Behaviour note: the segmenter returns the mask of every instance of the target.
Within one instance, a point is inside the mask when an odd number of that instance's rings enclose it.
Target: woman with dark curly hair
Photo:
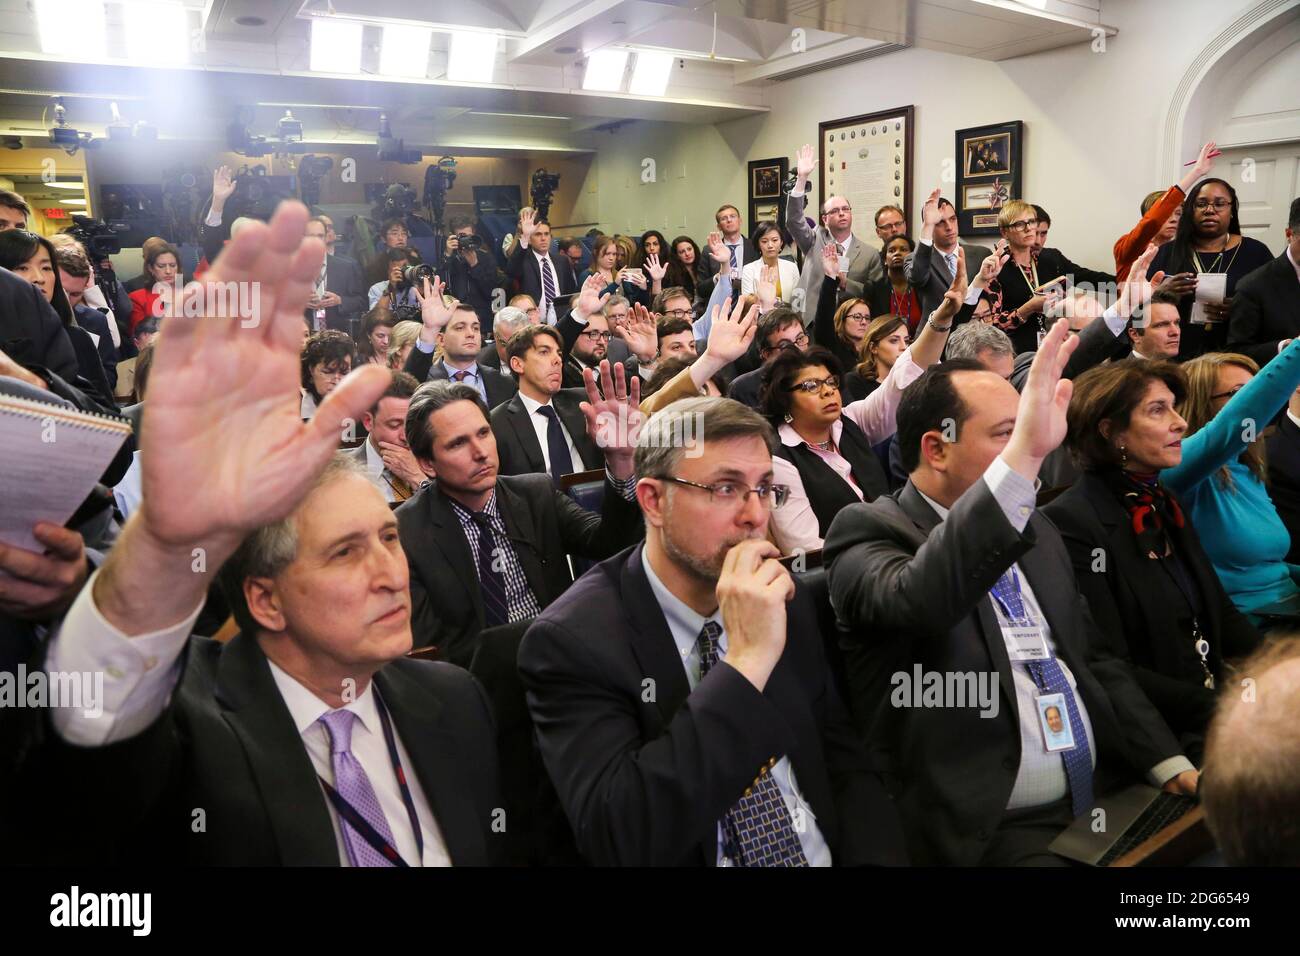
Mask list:
[[[301,377],[302,395],[300,412],[303,420],[310,420],[323,400],[352,369],[354,360],[354,347],[352,339],[345,333],[335,329],[311,333],[305,340],[301,352]]]

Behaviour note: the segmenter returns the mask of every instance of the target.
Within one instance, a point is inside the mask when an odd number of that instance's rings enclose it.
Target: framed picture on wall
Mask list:
[[[905,217],[911,216],[914,106],[907,106],[819,124],[819,208],[823,206],[827,197],[832,194],[845,196],[854,212],[858,230],[866,229],[878,209],[888,204],[902,207]],[[808,212],[815,220],[816,210]]]
[[[956,199],[959,232],[963,235],[998,235],[997,218],[1002,205],[1011,200],[1022,198],[1022,161],[1023,127],[1022,120],[956,131],[957,182]]]
[[[751,160],[748,164],[749,176],[748,229],[752,228],[753,224],[764,219],[779,219],[781,207],[782,185],[788,174],[788,158],[782,157],[773,159]]]

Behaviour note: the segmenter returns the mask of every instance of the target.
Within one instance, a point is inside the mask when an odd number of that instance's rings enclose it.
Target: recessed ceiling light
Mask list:
[[[258,27],[266,25],[267,21],[261,17],[253,15],[247,15],[236,17],[234,22],[239,25],[249,27]]]
[[[45,184],[49,187],[58,189],[79,190],[83,190],[83,183],[80,181],[53,181]]]
[[[79,199],[69,198],[65,198],[58,201],[63,205],[76,206],[83,206],[87,204],[87,201],[83,198]]]

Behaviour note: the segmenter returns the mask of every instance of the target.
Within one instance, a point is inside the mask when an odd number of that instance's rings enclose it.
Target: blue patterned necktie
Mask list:
[[[1061,753],[1070,790],[1073,815],[1078,817],[1092,807],[1093,799],[1091,752],[1086,730],[1079,712],[1076,695],[1054,655],[1045,660],[1024,662],[1031,678],[1043,694],[1063,694],[1076,746]],[[1014,568],[1009,568],[994,585],[992,593],[1014,623],[1021,624],[1029,620],[1022,598],[1019,580]]]
[[[761,770],[759,776],[727,813],[723,823],[723,852],[733,865],[747,867],[807,867],[808,861],[794,827],[789,809],[771,770],[775,760]],[[697,639],[701,658],[701,679],[719,660],[720,624],[707,620]]]
[[[509,609],[504,576],[495,563],[496,550],[487,512],[475,512],[470,515],[478,530],[478,573],[481,593],[484,605],[484,621],[486,627],[498,626],[509,622]]]
[[[395,845],[392,833],[369,778],[364,769],[349,748],[354,722],[358,717],[353,711],[340,709],[322,715],[319,719],[329,733],[335,790],[391,847]],[[341,814],[338,821],[352,866],[384,867],[395,865],[362,837]]]

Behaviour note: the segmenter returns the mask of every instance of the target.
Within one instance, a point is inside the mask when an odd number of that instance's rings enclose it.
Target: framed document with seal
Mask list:
[[[830,195],[845,196],[854,212],[856,233],[864,234],[865,224],[874,224],[875,213],[884,205],[898,205],[908,219],[911,215],[914,106],[907,106],[819,124],[820,181],[818,185],[818,210],[809,209],[807,214],[819,222],[820,209]]]

